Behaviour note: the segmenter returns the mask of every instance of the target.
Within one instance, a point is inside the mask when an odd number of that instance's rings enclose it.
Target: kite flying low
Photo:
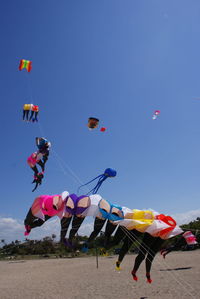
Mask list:
[[[73,239],[81,225],[86,217],[91,216],[95,218],[94,229],[89,238],[86,245],[96,237],[107,220],[105,235],[105,248],[109,248],[123,241],[122,249],[121,247],[118,260],[116,263],[116,269],[120,270],[120,265],[125,255],[135,240],[139,245],[139,252],[136,258],[132,272],[131,272],[133,280],[139,280],[136,274],[144,258],[146,263],[146,276],[148,284],[152,282],[150,273],[153,260],[157,252],[159,252],[165,241],[176,236],[181,235],[184,237],[188,244],[196,244],[195,236],[190,232],[185,233],[176,223],[176,221],[170,216],[158,213],[152,210],[144,210],[132,209],[114,204],[103,198],[98,194],[76,196],[76,194],[70,194],[66,191],[59,195],[41,195],[35,199],[24,221],[25,227],[25,235],[27,236],[33,228],[40,226],[51,217],[58,216],[61,220],[61,228],[60,241],[73,250]],[[169,247],[162,253],[163,257],[174,248]],[[72,223],[72,227],[69,234],[69,238],[65,239],[70,223]],[[110,237],[116,228],[116,231],[113,237],[113,241],[110,241]],[[83,248],[88,249],[87,246]]]

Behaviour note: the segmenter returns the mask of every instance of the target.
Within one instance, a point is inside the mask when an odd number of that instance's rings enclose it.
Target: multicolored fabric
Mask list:
[[[188,245],[193,245],[197,244],[196,237],[191,231],[186,231],[183,235],[183,236],[185,239]]]
[[[163,239],[168,239],[174,236],[181,234],[183,231],[176,223],[176,222],[172,217],[164,215],[165,214],[159,214],[156,212],[149,210],[138,210],[134,209],[132,213],[128,213],[124,215],[124,219],[119,221],[116,221],[116,223],[125,227],[129,230],[135,229],[143,233],[146,232],[155,237],[159,237]]]
[[[22,59],[21,61],[20,59],[19,69],[20,71],[25,68],[28,72],[30,72],[32,68],[32,62],[31,61]]]

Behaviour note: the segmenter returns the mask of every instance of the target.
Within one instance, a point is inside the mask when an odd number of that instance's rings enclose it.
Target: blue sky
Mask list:
[[[81,182],[86,182],[101,173],[108,167],[117,169],[117,177],[106,181],[99,192],[104,197],[114,203],[137,209],[150,208],[171,215],[176,214],[198,216],[200,211],[199,203],[200,191],[200,78],[199,74],[200,66],[200,4],[198,0],[189,1],[131,0],[98,0],[54,1],[50,0],[38,1],[2,1],[0,5],[1,40],[0,57],[1,71],[0,75],[1,127],[1,187],[0,238],[9,239],[22,236],[23,227],[22,222],[35,197],[41,194],[56,194],[66,190],[75,193]],[[36,148],[34,138],[38,136],[44,136],[52,142],[52,149],[46,169],[45,178],[42,185],[35,193],[31,192],[32,171],[25,162],[27,158]],[[31,102],[40,106],[39,124],[26,123],[22,121],[22,104]],[[98,130],[88,131],[87,120],[91,115],[100,119],[100,127],[104,126],[108,129],[103,133]],[[21,58],[31,60],[33,67],[31,73],[17,70]],[[161,112],[159,118],[153,121],[152,114],[158,108]],[[18,229],[13,236],[14,227]]]

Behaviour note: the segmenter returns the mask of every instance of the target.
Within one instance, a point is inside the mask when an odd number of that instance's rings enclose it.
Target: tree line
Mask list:
[[[12,243],[7,244],[4,239],[1,239],[0,258],[22,256],[20,257],[29,256],[34,256],[51,257],[49,256],[62,257],[72,254],[72,250],[69,249],[64,245],[56,241],[56,235],[52,234],[51,236],[47,236],[40,240],[31,240],[27,238],[23,241],[16,240],[11,242]],[[181,228],[185,230],[191,230],[197,238],[197,241],[200,245],[200,216],[197,219],[187,224],[182,225]],[[104,240],[104,232],[101,232],[99,236],[90,244],[89,251],[86,253],[92,255],[96,254],[96,248],[103,248]],[[73,254],[78,255],[76,254],[81,254],[81,250],[83,246],[84,242],[87,242],[88,238],[87,236],[81,236],[77,235],[74,242],[74,247]],[[167,246],[171,245],[180,237],[178,236],[175,238],[169,239],[166,243]],[[132,251],[134,251],[134,248],[137,248],[137,244],[133,243],[132,247]],[[115,253],[116,246],[110,250]],[[120,244],[116,247],[120,248]],[[104,252],[103,250],[98,252]]]

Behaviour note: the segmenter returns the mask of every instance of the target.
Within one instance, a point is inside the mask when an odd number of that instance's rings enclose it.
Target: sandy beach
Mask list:
[[[130,274],[135,256],[136,255],[127,255],[123,261],[121,271],[115,271],[115,263],[117,256],[103,257],[99,257],[97,266],[95,257],[52,259],[0,261],[0,299],[14,299],[23,298],[27,299],[44,298],[89,299],[156,299],[160,298],[164,299],[179,298],[200,298],[200,250],[195,251],[181,252],[174,252],[169,254],[165,260],[158,254],[153,264],[152,273],[153,284],[146,283],[145,275],[144,262],[141,266],[138,272],[138,282],[133,281]]]

